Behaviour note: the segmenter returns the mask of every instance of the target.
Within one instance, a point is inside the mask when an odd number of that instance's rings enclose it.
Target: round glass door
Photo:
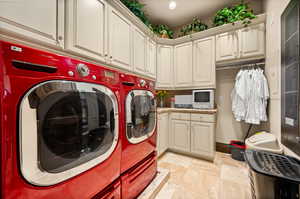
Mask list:
[[[156,126],[156,104],[154,96],[151,91],[139,90],[133,90],[127,95],[126,102],[126,134],[128,141],[134,144],[139,143],[145,140],[153,134]]]
[[[118,140],[118,114],[117,99],[111,90],[103,86],[93,84],[64,81],[50,81],[37,86],[29,91],[22,101],[21,106],[20,130],[21,150],[21,167],[22,173],[26,179],[35,184],[43,186],[55,184],[74,176],[100,163],[109,157],[115,148]],[[33,144],[29,145],[30,141]]]

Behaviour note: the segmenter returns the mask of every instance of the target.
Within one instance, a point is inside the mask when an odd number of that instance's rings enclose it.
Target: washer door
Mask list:
[[[107,159],[113,153],[118,141],[118,112],[117,99],[111,90],[103,86],[93,84],[65,81],[49,81],[36,86],[27,93],[21,102],[20,111],[20,143],[21,171],[23,175],[30,183],[41,186],[48,186],[58,183],[75,176],[93,167]]]
[[[156,104],[154,96],[151,91],[139,90],[133,90],[127,95],[126,102],[126,135],[129,142],[135,144],[139,143],[145,140],[153,134],[155,130],[156,124]]]

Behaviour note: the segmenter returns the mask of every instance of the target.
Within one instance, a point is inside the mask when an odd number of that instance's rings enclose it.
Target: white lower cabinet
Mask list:
[[[215,125],[214,123],[200,122],[191,122],[191,152],[196,154],[198,155],[209,156],[214,156],[215,146],[215,135],[214,131]]]
[[[209,160],[213,160],[215,155],[215,114],[200,114],[192,113],[194,114],[186,113],[171,113],[170,115],[169,145],[169,149],[178,152],[182,152],[186,154],[190,154],[193,156],[201,157]]]
[[[190,121],[177,120],[172,119],[171,121],[171,125],[170,144],[170,148],[173,149],[183,151],[189,151],[190,149]]]
[[[158,115],[158,122],[157,127],[158,125],[157,136],[157,146],[158,156],[162,155],[168,148],[169,142],[169,114],[167,113],[163,113]]]

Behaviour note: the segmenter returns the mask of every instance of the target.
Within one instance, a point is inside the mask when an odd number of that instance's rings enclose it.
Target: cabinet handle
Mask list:
[[[62,41],[63,39],[63,37],[62,36],[58,36],[58,40]]]
[[[109,55],[107,54],[103,55],[106,57]]]
[[[110,60],[111,59],[114,57],[110,56]]]

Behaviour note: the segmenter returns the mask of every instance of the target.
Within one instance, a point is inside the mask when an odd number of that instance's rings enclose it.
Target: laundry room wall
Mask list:
[[[216,142],[221,143],[228,144],[232,140],[243,140],[250,125],[243,122],[237,122],[234,117],[231,109],[232,105],[231,97],[231,93],[234,86],[235,78],[239,70],[235,70],[229,69],[231,70],[221,70],[217,71],[217,75],[216,100],[218,110],[218,114],[216,132]],[[254,125],[250,132],[252,133],[263,130],[269,131],[268,123],[264,123],[261,125]]]

